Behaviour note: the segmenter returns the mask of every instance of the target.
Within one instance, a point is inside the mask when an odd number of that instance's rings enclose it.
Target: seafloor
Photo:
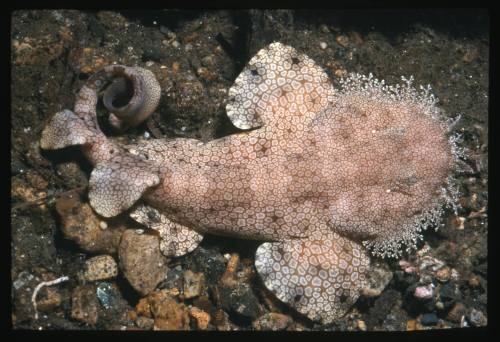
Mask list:
[[[111,11],[25,10],[13,12],[11,36],[11,123],[11,223],[12,324],[15,329],[108,329],[131,330],[171,329],[218,330],[408,330],[487,326],[487,271],[489,18],[487,13],[475,11],[295,11],[291,10],[193,11]],[[146,134],[158,138],[191,137],[206,141],[236,132],[225,114],[226,92],[247,61],[260,49],[272,41],[281,41],[308,55],[327,71],[334,83],[350,72],[369,73],[390,83],[400,82],[400,77],[413,75],[417,84],[431,84],[447,117],[462,116],[455,130],[463,134],[468,170],[457,174],[461,194],[458,215],[448,211],[439,230],[428,229],[418,251],[405,255],[399,260],[372,259],[371,286],[343,318],[328,326],[322,326],[296,314],[266,292],[253,267],[254,252],[259,243],[208,236],[195,251],[186,256],[170,260],[162,266],[159,282],[157,270],[150,270],[150,260],[163,262],[161,255],[143,256],[138,253],[154,240],[146,230],[141,236],[134,232],[140,227],[125,218],[103,221],[89,209],[86,194],[90,169],[77,148],[49,152],[40,151],[39,140],[45,121],[58,110],[73,107],[75,94],[90,75],[101,67],[114,62],[145,67],[154,72],[163,88],[160,107],[146,123],[122,136],[127,142]],[[32,295],[36,285],[68,275],[69,281],[41,288],[36,298],[38,317],[32,304]],[[125,248],[115,277],[113,267],[98,271],[102,263],[118,261],[119,248]],[[101,125],[108,135],[117,135],[107,127],[104,110],[99,106]]]

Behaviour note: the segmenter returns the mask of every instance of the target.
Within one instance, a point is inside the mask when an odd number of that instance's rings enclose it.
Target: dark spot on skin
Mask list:
[[[109,152],[111,154],[113,154],[115,152],[114,149],[110,149]]]
[[[345,293],[341,293],[343,294],[339,297],[340,302],[342,303],[346,303],[348,299],[348,297]]]
[[[155,222],[159,222],[160,220],[158,216],[157,216],[155,211],[151,210],[150,210],[148,211],[147,212],[147,216],[150,221]]]
[[[417,183],[417,177],[414,175],[411,176],[406,178],[404,181],[406,184],[406,185],[411,186]]]
[[[258,75],[258,71],[255,69],[251,69],[250,71],[253,76],[257,76]]]
[[[301,301],[299,300],[303,297],[300,295],[296,295],[294,298],[294,302],[296,302]]]
[[[345,246],[347,245],[342,245],[342,246],[341,248],[343,253],[346,254],[350,254],[350,250]]]
[[[275,222],[280,218],[274,214],[273,215],[272,217],[271,215],[272,222]]]
[[[296,57],[292,57],[291,61],[292,59],[292,64],[299,64],[300,60]]]

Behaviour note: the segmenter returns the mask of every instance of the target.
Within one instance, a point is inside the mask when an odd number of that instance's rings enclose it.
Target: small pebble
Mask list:
[[[449,281],[449,280],[451,276],[451,270],[449,267],[445,266],[441,268],[436,272],[436,279],[441,282],[443,283]]]
[[[320,42],[320,48],[323,50],[325,50],[327,47],[328,46],[327,43],[323,42]]]
[[[106,222],[105,221],[101,221],[99,224],[99,227],[104,230],[108,228],[108,226]]]
[[[469,322],[470,322],[472,326],[479,327],[488,325],[487,324],[487,319],[485,315],[480,311],[475,309],[472,309],[471,313],[469,315]]]
[[[438,320],[438,318],[436,314],[434,313],[429,313],[422,315],[422,316],[420,320],[421,324],[426,326],[433,325],[437,324]]]
[[[57,288],[54,288],[48,287],[44,289],[46,290],[45,295],[40,295],[40,298],[37,299],[37,309],[40,311],[48,311],[52,310],[60,305],[62,301],[62,297]]]
[[[271,312],[264,315],[255,320],[252,324],[253,328],[257,330],[270,330],[274,331],[285,330],[292,322],[291,317],[283,314]]]
[[[336,42],[340,45],[344,47],[345,47],[349,44],[349,40],[347,36],[341,35],[336,38]]]
[[[97,285],[96,294],[98,299],[101,304],[106,310],[110,309],[119,305],[119,298],[120,294],[116,285],[108,282],[102,282]]]
[[[448,320],[455,323],[460,323],[462,319],[465,315],[466,314],[466,310],[465,306],[461,303],[456,303],[450,310],[446,316],[447,320]]]
[[[188,299],[199,296],[202,292],[204,285],[205,280],[203,273],[195,273],[190,270],[184,271],[184,298]]]
[[[164,279],[168,269],[165,258],[160,251],[158,238],[156,236],[143,234],[139,235],[133,230],[127,230],[123,233],[118,253],[121,268],[125,277],[135,290],[141,294],[146,295],[154,290],[158,284]]]
[[[391,270],[385,265],[381,264],[372,265],[371,271],[368,277],[368,286],[362,289],[362,294],[366,297],[375,297],[379,296],[393,278],[393,274]]]
[[[168,295],[166,291],[165,290],[153,292],[148,296],[148,301],[150,305],[152,314],[154,318],[154,330],[189,330],[189,323],[190,319],[188,310],[184,304],[180,304]]]
[[[367,327],[365,321],[361,320],[358,320],[357,322],[357,326],[359,330],[364,331],[368,330],[367,329]]]
[[[468,283],[470,287],[476,288],[480,286],[480,281],[478,276],[474,275],[468,279]]]
[[[464,223],[466,219],[465,217],[459,217],[457,216],[453,218],[452,222],[454,226],[457,230],[463,230],[464,228]]]
[[[421,300],[431,299],[434,295],[434,285],[432,284],[430,284],[426,286],[420,286],[416,288],[415,289],[414,293],[414,297]]]
[[[201,330],[206,330],[211,319],[210,315],[206,312],[196,307],[192,307],[189,311],[190,316],[195,319],[196,327]]]
[[[154,324],[154,319],[142,316],[139,316],[135,321],[136,326],[142,329],[146,330],[150,330],[153,328]]]
[[[407,321],[406,326],[406,330],[408,331],[412,331],[417,330],[418,324],[416,320],[415,319],[411,319]]]
[[[85,269],[83,275],[84,279],[88,281],[92,281],[109,279],[115,277],[118,273],[116,261],[109,255],[101,255],[88,259],[85,263]]]
[[[323,33],[329,33],[330,31],[327,25],[323,24],[320,27],[320,31]]]
[[[93,325],[97,324],[98,314],[98,302],[95,291],[95,287],[92,285],[86,284],[88,285],[78,285],[73,291],[71,297],[71,318],[72,318],[78,321]]]

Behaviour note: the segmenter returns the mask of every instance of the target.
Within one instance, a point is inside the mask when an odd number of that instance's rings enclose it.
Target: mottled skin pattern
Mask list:
[[[90,78],[79,94],[74,111],[64,110],[53,117],[42,134],[41,147],[56,148],[78,144],[95,167],[90,178],[89,199],[96,212],[106,217],[115,216],[132,207],[131,217],[160,232],[162,252],[168,256],[178,256],[194,250],[205,233],[266,241],[257,249],[255,265],[266,286],[279,298],[310,318],[328,323],[343,315],[357,299],[370,264],[364,243],[382,254],[397,255],[402,242],[414,241],[423,223],[436,221],[445,198],[447,178],[454,161],[451,147],[432,95],[416,92],[409,83],[401,88],[390,88],[375,80],[357,75],[343,81],[343,89],[334,90],[325,72],[306,56],[283,44],[273,43],[254,56],[230,88],[227,109],[228,116],[236,127],[251,130],[204,143],[192,139],[152,140],[131,146],[120,146],[104,137],[97,124],[96,117],[97,92],[118,75],[129,79],[135,88],[134,107],[145,118],[144,106],[150,112],[156,107],[159,85],[144,69],[111,66]],[[110,99],[125,88],[125,81],[113,81]],[[122,117],[131,120],[125,109]],[[134,205],[140,199],[143,204]]]

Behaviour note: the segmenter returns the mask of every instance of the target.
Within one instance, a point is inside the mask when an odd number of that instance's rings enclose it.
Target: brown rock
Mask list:
[[[472,326],[477,327],[486,326],[488,322],[487,323],[487,318],[484,314],[484,313],[480,311],[473,308],[470,313],[468,318]]]
[[[264,315],[260,317],[251,324],[257,330],[271,330],[275,331],[280,330],[285,330],[292,321],[291,317],[278,313],[271,312]]]
[[[198,297],[193,300],[193,305],[197,307],[206,312],[212,312],[213,310],[213,305],[208,296],[204,295]]]
[[[230,322],[229,323],[229,318],[227,313],[221,309],[218,309],[215,313],[215,314],[213,318],[213,323],[215,326],[217,330],[225,331],[229,331],[232,330],[232,326]]]
[[[192,307],[189,311],[190,316],[195,319],[196,327],[201,330],[206,330],[211,319],[210,315],[206,312],[196,307]]]
[[[450,310],[447,315],[446,318],[448,320],[455,323],[460,323],[462,318],[466,313],[466,309],[464,305],[461,303],[456,303]]]
[[[441,268],[436,272],[436,278],[441,282],[446,282],[450,279],[451,275],[451,270],[449,267],[445,266]]]
[[[94,325],[97,323],[98,313],[98,299],[97,299],[94,285],[89,284],[85,285],[80,285],[76,287],[73,291],[72,296],[72,300],[71,317],[76,320],[87,323],[87,324]]]
[[[358,320],[357,322],[357,326],[359,330],[364,331],[368,330],[367,329],[367,327],[365,321],[361,320]]]
[[[150,318],[152,317],[151,307],[147,297],[139,300],[139,301],[137,304],[135,309],[138,315],[143,316]]]
[[[44,287],[40,292],[38,296],[37,303],[37,309],[41,311],[49,311],[60,305],[62,301],[62,296],[56,288],[48,287]]]
[[[411,319],[407,321],[406,328],[407,326],[407,331],[412,331],[417,330],[417,321],[415,319]]]
[[[115,277],[118,273],[116,261],[109,255],[100,255],[86,260],[85,265],[85,269],[83,275],[84,279],[88,281],[92,281],[109,279]]]
[[[30,184],[37,190],[44,190],[48,187],[48,182],[41,176],[39,174],[32,170],[28,170],[26,173],[26,177]]]
[[[155,291],[148,296],[148,299],[154,319],[154,330],[189,330],[189,314],[185,305],[177,303],[173,298],[168,295],[166,291],[163,290],[159,291]]]
[[[137,318],[137,312],[134,310],[128,310],[127,313],[127,318],[132,321],[135,321]]]
[[[347,36],[341,35],[339,36],[337,36],[336,41],[338,44],[344,47],[347,47],[349,43],[349,38]]]
[[[76,192],[72,192],[67,195],[57,200],[55,207],[62,220],[62,231],[65,237],[77,243],[83,249],[92,253],[101,253],[112,254],[116,252],[119,244],[121,235],[125,229],[124,225],[114,221],[113,224],[108,224],[109,228],[104,230],[100,228],[101,221],[96,215],[88,204],[81,202],[79,196]]]
[[[220,283],[224,285],[225,286],[230,286],[228,287],[234,286],[237,282],[235,278],[235,272],[239,263],[239,256],[237,253],[233,253],[230,257],[230,258],[227,264],[225,273],[223,275],[220,280]]]
[[[144,330],[152,330],[154,326],[154,319],[149,318],[141,316],[136,319],[135,323],[137,326],[138,327]]]
[[[25,182],[20,178],[13,178],[11,185],[11,197],[20,199],[24,202],[35,202],[40,201],[46,197],[47,195],[45,191],[39,191]]]
[[[156,236],[143,234],[138,234],[133,230],[126,230],[123,235],[120,244],[118,253],[119,253],[120,266],[125,276],[134,289],[143,295],[146,295],[153,291],[159,282],[163,280],[168,270],[166,263],[166,258],[161,254],[159,246],[159,241]]]
[[[190,270],[184,271],[184,290],[183,294],[185,299],[187,299],[199,296],[203,290],[205,279],[203,273],[194,273]]]
[[[468,279],[468,283],[470,287],[476,288],[480,286],[481,284],[479,277],[475,275],[473,275]]]

